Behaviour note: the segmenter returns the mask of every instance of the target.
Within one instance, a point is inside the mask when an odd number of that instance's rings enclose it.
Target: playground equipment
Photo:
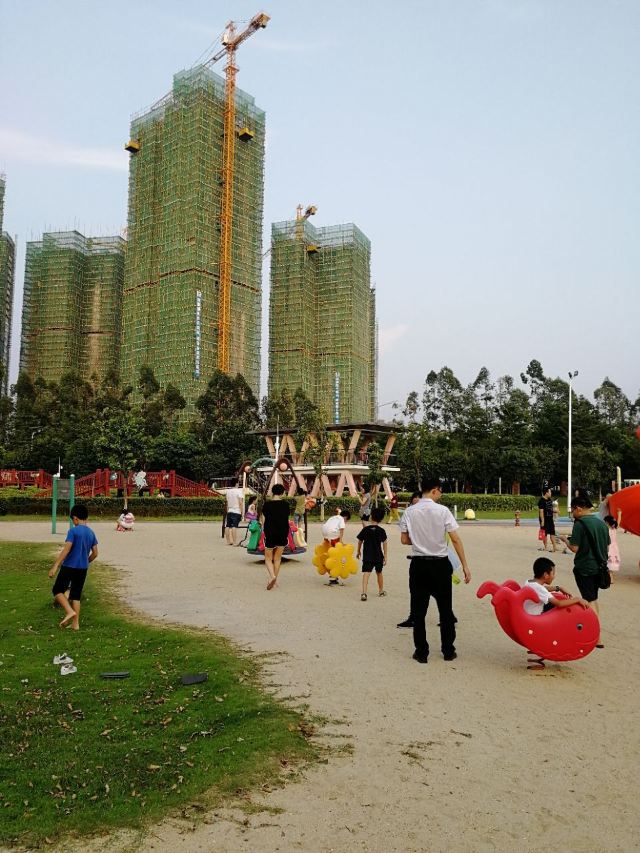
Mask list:
[[[477,597],[482,598],[489,594],[500,626],[510,638],[540,658],[553,661],[568,661],[583,658],[594,650],[600,634],[599,620],[594,610],[577,605],[563,608],[555,608],[538,616],[527,613],[522,605],[528,600],[538,603],[538,595],[528,586],[521,587],[515,580],[506,580],[501,586],[491,581],[483,582],[477,592]]]
[[[620,526],[627,531],[640,536],[640,484],[627,487],[614,493],[609,499],[609,510],[611,515],[616,518],[619,510],[622,513]]]
[[[247,542],[247,553],[256,556],[264,556],[264,535],[262,527],[258,521],[252,521],[249,525],[249,538]],[[306,552],[306,541],[303,546],[299,545],[297,539],[298,529],[294,522],[290,520],[289,527],[288,542],[283,553],[284,556],[295,556]]]
[[[286,479],[297,488],[304,488],[300,482],[289,460],[282,457],[274,460],[269,457],[263,457],[253,462],[244,462],[238,473],[245,491],[248,487],[261,496],[260,503],[263,505],[273,481],[277,482]],[[283,553],[284,557],[306,553],[306,510],[305,512],[305,531],[301,531],[293,521],[289,522],[289,529],[288,543]],[[264,552],[264,535],[262,531],[262,527],[258,521],[251,521],[248,528],[249,536],[247,544],[247,553],[257,556],[262,556]],[[269,474],[265,472],[265,461],[272,466]]]
[[[128,495],[138,491],[134,472],[129,472],[126,478],[122,473],[105,468],[75,479],[75,495],[79,498],[102,496],[107,497],[119,492],[124,493],[125,487]],[[150,496],[160,492],[167,497],[214,497],[220,494],[216,491],[209,488],[205,483],[193,481],[178,474],[172,469],[145,473],[146,485],[144,489]],[[42,469],[33,470],[1,469],[0,474],[0,488],[6,486],[22,488],[33,486],[42,491],[40,497],[52,497],[53,483],[53,476]]]

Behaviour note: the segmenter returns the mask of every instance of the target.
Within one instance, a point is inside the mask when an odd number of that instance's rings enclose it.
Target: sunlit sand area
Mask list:
[[[432,651],[428,667],[414,663],[411,632],[395,627],[408,614],[408,563],[395,528],[389,526],[390,558],[385,574],[388,596],[361,602],[358,576],[330,589],[311,564],[312,551],[284,565],[277,588],[267,593],[265,564],[221,540],[219,524],[139,523],[133,534],[117,534],[110,523],[94,523],[103,559],[116,567],[122,603],[153,619],[205,628],[229,637],[251,654],[266,655],[266,681],[277,694],[308,706],[310,715],[323,719],[317,738],[331,747],[327,761],[292,775],[283,788],[256,791],[232,807],[207,813],[196,821],[177,816],[148,831],[140,849],[223,850],[513,851],[520,850],[627,851],[634,849],[640,828],[636,796],[638,737],[636,697],[639,672],[640,538],[620,534],[622,570],[611,589],[600,594],[604,647],[581,661],[564,664],[548,663],[545,671],[527,671],[525,650],[513,643],[499,627],[488,599],[479,601],[474,594],[482,580],[527,579],[538,552],[534,528],[494,525],[462,526],[473,579],[454,590],[454,607],[458,620],[457,661],[445,663],[438,651],[437,613],[427,615]],[[1,538],[29,541],[61,541],[45,523],[24,522],[0,525]],[[558,581],[573,589],[572,557],[557,554]],[[130,833],[110,839],[115,851],[131,841]],[[104,849],[104,838],[80,844],[82,850]],[[312,525],[309,537],[311,547],[320,541],[319,526]],[[345,540],[354,541],[359,525],[351,523]]]

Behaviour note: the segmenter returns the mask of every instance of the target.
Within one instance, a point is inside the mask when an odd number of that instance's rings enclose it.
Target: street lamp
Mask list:
[[[570,506],[573,495],[572,488],[572,380],[578,376],[578,371],[568,372],[569,380],[569,396],[568,419],[568,465],[567,488],[567,504],[568,512],[570,512]]]
[[[379,418],[379,414],[378,414],[380,409],[387,406],[397,404],[399,400],[392,400],[384,403],[378,404],[376,407],[376,411],[377,419]]]

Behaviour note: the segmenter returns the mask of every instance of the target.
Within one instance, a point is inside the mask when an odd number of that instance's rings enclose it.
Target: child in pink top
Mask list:
[[[607,565],[610,572],[618,572],[620,568],[620,555],[617,540],[617,532],[618,523],[610,514],[603,519],[609,528],[610,539],[610,543],[608,547],[608,560]],[[614,576],[611,574],[611,582],[614,583]]]

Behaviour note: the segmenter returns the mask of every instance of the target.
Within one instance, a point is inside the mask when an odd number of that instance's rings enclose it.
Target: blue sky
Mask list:
[[[448,364],[465,384],[486,364],[493,376],[517,375],[536,357],[553,377],[578,369],[575,391],[589,395],[607,374],[634,400],[640,390],[639,278],[640,116],[638,109],[640,2],[627,0],[400,0],[395,3],[273,0],[262,7],[273,20],[239,49],[239,83],[267,113],[265,250],[271,222],[293,217],[297,203],[317,205],[316,226],[353,221],[371,238],[380,330],[379,402],[385,403],[421,389],[427,372]],[[17,304],[20,308],[25,242],[48,230],[77,228],[88,235],[118,233],[126,225],[127,156],[123,149],[131,115],[169,91],[173,72],[192,65],[221,33],[227,20],[246,21],[261,8],[256,2],[77,0],[0,0],[0,171],[7,173],[5,228],[19,240]],[[14,322],[14,377],[20,322]],[[264,267],[265,324],[269,267]]]

